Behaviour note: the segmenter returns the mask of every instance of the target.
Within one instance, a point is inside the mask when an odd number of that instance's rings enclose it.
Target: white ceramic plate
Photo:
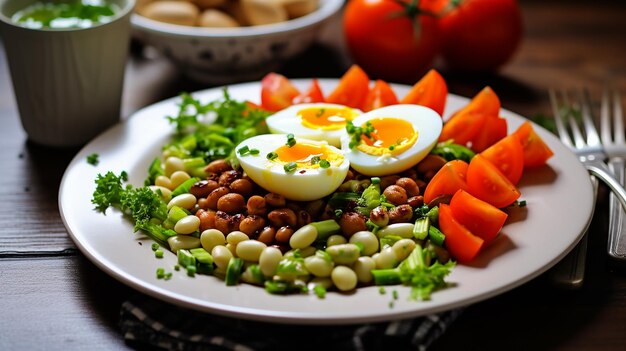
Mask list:
[[[176,115],[178,99],[174,98],[152,105],[138,112],[127,121],[111,128],[84,147],[67,168],[60,187],[59,204],[62,217],[71,236],[81,251],[101,269],[122,282],[142,292],[178,305],[207,312],[246,319],[303,324],[334,324],[357,323],[407,318],[450,309],[474,303],[507,291],[537,276],[548,269],[573,248],[590,222],[594,202],[589,177],[574,155],[546,130],[535,125],[537,131],[555,153],[548,166],[526,172],[520,184],[523,199],[527,201],[527,209],[511,215],[500,237],[482,253],[472,265],[458,265],[448,279],[453,287],[433,293],[431,301],[419,302],[408,300],[409,287],[388,287],[385,295],[380,294],[378,287],[361,288],[350,294],[328,293],[324,300],[312,295],[271,295],[259,287],[244,284],[228,288],[223,281],[211,276],[188,277],[184,272],[173,271],[176,256],[168,251],[163,259],[156,259],[150,247],[152,241],[139,234],[133,234],[133,226],[116,211],[109,209],[105,215],[94,211],[90,199],[95,187],[94,180],[98,173],[128,171],[130,184],[142,186],[150,162],[159,154],[161,146],[167,142],[173,129],[163,116]],[[234,99],[260,100],[260,83],[249,83],[230,86],[229,92]],[[222,89],[218,88],[195,93],[194,97],[206,102],[222,97]],[[501,114],[507,119],[509,130],[513,130],[526,120],[516,114],[503,110]],[[466,104],[468,99],[450,94],[446,110],[447,114]],[[159,266],[175,273],[170,281],[157,280],[155,272]],[[100,154],[100,162],[96,167],[86,163],[86,157],[93,153]],[[337,80],[319,80],[326,93],[337,85]],[[390,308],[391,290],[397,290],[399,297]],[[407,92],[407,86],[393,86],[401,97]],[[308,85],[308,80],[293,80],[301,89]]]

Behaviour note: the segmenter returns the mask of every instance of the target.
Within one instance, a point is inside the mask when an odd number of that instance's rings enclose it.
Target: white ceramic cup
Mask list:
[[[109,0],[120,8],[110,22],[80,29],[31,29],[23,27],[11,20],[12,15],[39,0],[0,0],[0,32],[5,48],[22,125],[31,141],[48,146],[77,146],[85,143],[119,121],[124,74],[128,53],[130,34],[130,16],[136,0]]]

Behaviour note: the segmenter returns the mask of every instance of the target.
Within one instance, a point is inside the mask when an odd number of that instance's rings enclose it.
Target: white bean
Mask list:
[[[301,249],[309,246],[314,243],[317,238],[318,233],[316,228],[311,225],[305,225],[293,233],[289,241],[290,246],[295,249]]]
[[[302,249],[298,249],[300,256],[304,258],[314,255],[317,250],[315,247],[309,246]],[[295,251],[296,250],[289,250],[283,255],[286,257],[290,257],[294,255]]]
[[[382,237],[391,235],[409,239],[413,237],[413,233],[414,223],[395,223],[387,226],[383,228],[378,231],[378,237]]]
[[[203,248],[209,252],[211,252],[214,247],[218,245],[225,245],[226,242],[224,234],[220,230],[214,229],[207,229],[201,233],[200,239]]]
[[[240,242],[249,240],[249,239],[248,235],[240,231],[233,231],[226,236],[226,242],[234,246],[237,246]]]
[[[353,234],[350,238],[349,242],[355,244],[360,242],[363,246],[362,255],[366,256],[370,256],[377,252],[379,248],[379,241],[376,235],[369,231],[360,231]]]
[[[236,252],[237,256],[246,261],[253,262],[259,262],[260,256],[262,252],[267,246],[267,245],[259,241],[255,240],[246,240],[236,245]]]
[[[225,246],[231,253],[235,258],[236,256],[236,245],[235,245],[228,243]]]
[[[327,242],[327,247],[348,243],[345,237],[344,236],[335,234],[328,237]]]
[[[396,254],[392,247],[388,247],[383,249],[380,253],[373,258],[376,264],[376,269],[383,269],[394,268],[398,262]]]
[[[191,178],[189,174],[187,172],[183,171],[175,171],[170,177],[171,184],[171,188],[172,190],[176,189],[176,188],[187,180]]]
[[[318,255],[315,255],[304,258],[304,262],[305,268],[313,275],[317,277],[329,277],[334,267],[334,263],[330,260],[325,259]]]
[[[330,277],[331,276],[327,277],[313,277],[309,282],[307,286],[310,289],[308,290],[312,292],[316,285],[317,286],[322,286],[326,289],[330,289],[333,285],[333,283]]]
[[[150,186],[150,189],[159,195],[159,191],[161,197],[163,201],[168,202],[170,201],[172,197],[172,193],[170,189],[161,186],[153,185],[154,186]]]
[[[184,217],[177,221],[174,227],[174,231],[175,231],[179,234],[189,234],[193,233],[199,229],[200,224],[200,220],[197,216],[193,215],[189,215]]]
[[[170,178],[167,177],[163,175],[160,175],[155,178],[155,185],[167,188],[168,189],[173,190],[172,184]]]
[[[396,254],[398,261],[402,261],[402,260],[406,259],[416,246],[416,244],[413,240],[409,239],[401,239],[396,242],[392,247],[392,248]]]
[[[351,269],[345,266],[336,266],[333,270],[331,274],[331,279],[335,286],[341,291],[349,291],[355,288],[358,281],[356,273]]]
[[[370,257],[365,256],[361,257],[354,263],[352,267],[356,274],[359,282],[365,283],[369,283],[373,278],[371,271],[376,269],[376,265],[375,261]]]
[[[186,235],[175,235],[167,239],[170,249],[175,253],[181,249],[191,249],[201,247],[200,239],[192,236]]]
[[[261,253],[259,259],[259,264],[261,271],[263,275],[268,277],[274,275],[279,262],[281,261],[283,257],[282,252],[278,248],[274,247],[266,247]]]
[[[164,170],[165,176],[170,177],[175,171],[179,171],[184,170],[184,164],[183,160],[177,157],[168,157],[165,162]]]
[[[219,268],[226,269],[230,260],[233,256],[232,252],[225,246],[219,245],[213,248],[211,252],[215,265]]]
[[[167,206],[168,210],[172,208],[173,206],[177,206],[185,209],[190,210],[196,205],[196,198],[194,195],[187,193],[183,194],[181,194],[173,198],[169,201]]]
[[[344,244],[327,247],[326,251],[333,259],[336,264],[350,264],[356,261],[360,255],[360,251],[358,245],[347,243],[349,244]]]

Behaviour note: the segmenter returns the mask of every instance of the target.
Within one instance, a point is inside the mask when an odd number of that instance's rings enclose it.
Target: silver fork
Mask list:
[[[601,138],[607,154],[610,158],[608,164],[616,179],[623,185],[625,180],[624,172],[626,153],[626,142],[624,132],[624,128],[623,115],[620,95],[617,90],[610,91],[605,89],[602,96],[600,113],[601,129]],[[608,243],[607,248],[609,256],[618,260],[626,260],[626,222],[624,221],[625,211],[620,208],[617,198],[611,193],[609,210],[610,210],[608,234]]]
[[[589,103],[589,95],[585,92],[581,92],[576,102],[571,103],[568,95],[565,91],[560,94],[562,102],[560,103],[555,92],[551,89],[549,93],[558,134],[562,142],[578,155],[579,159],[593,176],[594,200],[597,193],[597,179],[603,180],[617,195],[622,205],[626,210],[626,192],[614,178],[604,160],[607,158],[594,124]],[[584,279],[584,271],[586,256],[587,232],[577,245],[553,270],[553,278],[558,284],[574,288],[580,287]],[[581,118],[585,131],[585,137],[578,126],[577,117]]]

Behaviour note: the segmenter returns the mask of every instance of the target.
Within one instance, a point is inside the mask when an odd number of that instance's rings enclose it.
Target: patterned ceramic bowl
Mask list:
[[[185,75],[197,81],[213,84],[224,84],[245,81],[257,80],[267,73],[277,69],[282,63],[305,50],[313,43],[320,28],[331,16],[337,13],[343,4],[344,0],[321,0],[317,10],[305,16],[279,23],[268,25],[221,29],[181,26],[155,21],[136,14],[131,19],[135,38],[156,48],[175,63]]]

